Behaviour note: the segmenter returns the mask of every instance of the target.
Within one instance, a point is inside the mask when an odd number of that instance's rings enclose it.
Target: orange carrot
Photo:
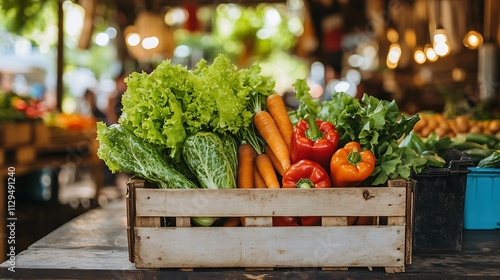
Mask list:
[[[267,188],[267,186],[264,180],[260,174],[260,173],[254,161],[253,177],[254,183],[254,187],[257,188]]]
[[[228,218],[227,218],[223,225],[225,227],[235,227],[239,225],[240,225],[240,218],[238,217],[230,217]]]
[[[253,173],[254,161],[256,153],[253,147],[249,143],[245,143],[240,145],[238,149],[238,165],[237,188],[254,188]]]
[[[264,153],[268,155],[275,169],[279,174],[283,176],[284,172],[284,170],[278,159],[276,157],[269,146],[269,145],[266,144],[264,149]]]
[[[277,126],[279,131],[283,138],[288,148],[290,148],[291,143],[291,139],[293,131],[293,126],[288,114],[286,108],[284,101],[281,95],[276,93],[269,95],[266,99],[266,104],[267,110],[271,115]]]
[[[262,177],[268,188],[280,188],[280,184],[278,180],[277,176],[271,161],[268,155],[264,154],[259,154],[256,158],[255,162],[259,172]]]
[[[274,154],[281,164],[283,170],[287,170],[290,165],[290,155],[289,150],[274,121],[272,117],[269,112],[265,111],[258,111],[254,116],[254,122],[255,126],[265,141],[270,147]]]

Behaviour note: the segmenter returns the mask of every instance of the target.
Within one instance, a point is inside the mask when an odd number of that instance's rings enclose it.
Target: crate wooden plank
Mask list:
[[[251,216],[400,216],[404,217],[406,213],[406,188],[392,187],[367,188],[360,187],[356,188],[320,189],[191,189],[187,190],[163,189],[154,189],[140,188],[136,189],[136,216],[165,216],[170,217],[193,216],[206,216],[229,217],[240,216],[244,217]]]
[[[33,124],[33,132],[34,144],[38,146],[39,145],[45,145],[49,143],[50,143],[50,135],[49,128],[42,122],[37,122]]]
[[[334,227],[252,227],[216,228],[212,227],[202,228],[136,228],[136,254],[135,263],[137,268],[232,267],[388,267],[404,267],[405,251],[404,247],[405,233],[405,226],[336,226]]]
[[[4,153],[3,157],[6,164],[21,164],[30,163],[36,160],[36,149],[34,146],[28,145],[24,145],[22,146],[17,146],[12,148],[4,149]]]
[[[29,144],[32,139],[32,124],[28,122],[17,122],[15,123],[4,123],[0,125],[0,145],[4,147],[15,147],[19,145]]]
[[[4,166],[4,165],[6,161],[5,153],[5,149],[4,149],[0,147],[0,166]]]

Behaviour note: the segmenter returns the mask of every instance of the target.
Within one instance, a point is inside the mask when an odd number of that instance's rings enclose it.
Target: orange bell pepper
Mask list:
[[[373,154],[370,150],[361,150],[360,144],[357,142],[349,142],[341,148],[336,151],[332,157],[330,163],[330,175],[333,187],[342,187],[357,186],[371,175],[376,165],[376,160]]]

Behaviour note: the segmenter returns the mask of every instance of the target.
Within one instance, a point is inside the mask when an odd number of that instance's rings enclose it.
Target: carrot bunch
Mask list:
[[[293,126],[288,115],[285,105],[281,95],[276,93],[269,95],[266,99],[266,106],[267,110],[261,110],[255,113],[254,120],[255,127],[265,142],[264,153],[258,153],[252,145],[245,143],[240,146],[238,150],[238,177],[237,184],[238,188],[280,188],[280,184],[277,174],[282,175],[291,165],[289,149],[293,130]]]

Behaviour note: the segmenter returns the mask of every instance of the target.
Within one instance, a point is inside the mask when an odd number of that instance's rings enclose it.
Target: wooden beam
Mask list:
[[[64,19],[63,4],[64,0],[57,0],[58,10],[58,33],[57,56],[57,71],[56,94],[56,107],[58,111],[62,111],[63,84],[63,78],[64,56]]]

